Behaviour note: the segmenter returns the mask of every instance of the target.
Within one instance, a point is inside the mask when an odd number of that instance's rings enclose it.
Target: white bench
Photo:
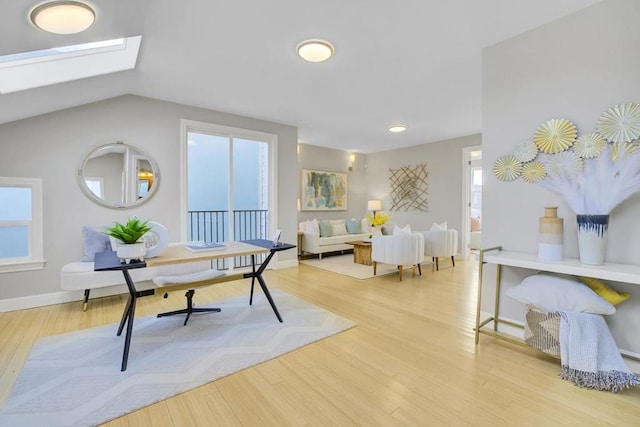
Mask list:
[[[73,262],[62,266],[60,274],[60,283],[62,289],[72,291],[84,290],[84,301],[83,310],[86,311],[90,292],[93,289],[124,285],[124,279],[121,271],[94,271],[94,262]],[[152,289],[158,287],[151,281],[158,276],[178,276],[201,273],[204,271],[211,271],[211,262],[208,260],[199,261],[161,266],[143,268],[130,270],[131,279],[136,283],[136,288],[140,291]]]

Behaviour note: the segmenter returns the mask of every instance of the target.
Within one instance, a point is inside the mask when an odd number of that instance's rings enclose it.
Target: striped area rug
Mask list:
[[[256,293],[252,307],[248,305],[248,295],[210,304],[222,308],[222,312],[192,316],[187,326],[183,326],[184,316],[157,318],[153,316],[135,319],[127,371],[120,372],[124,336],[116,337],[118,323],[38,340],[34,346],[11,394],[0,412],[0,426],[83,426],[100,424],[138,409],[276,357],[305,345],[351,328],[355,323],[279,290],[271,293],[285,322],[279,323],[263,294]]]

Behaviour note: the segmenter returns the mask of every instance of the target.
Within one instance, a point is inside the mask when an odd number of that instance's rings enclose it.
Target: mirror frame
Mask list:
[[[113,142],[92,147],[83,157],[77,170],[77,182],[82,192],[93,202],[104,207],[114,209],[126,209],[140,206],[152,198],[156,193],[159,187],[161,174],[157,163],[149,154],[135,146],[130,144],[126,144],[122,141]],[[143,197],[138,199],[134,202],[125,204],[119,203],[112,203],[96,196],[87,185],[84,176],[84,171],[92,153],[114,145],[121,145],[133,149],[141,155],[150,163],[153,173],[153,184],[147,194]]]

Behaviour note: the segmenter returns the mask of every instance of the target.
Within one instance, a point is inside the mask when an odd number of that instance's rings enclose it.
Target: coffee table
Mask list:
[[[365,265],[372,265],[371,254],[371,250],[372,242],[358,241],[349,241],[344,244],[354,245],[354,263]]]

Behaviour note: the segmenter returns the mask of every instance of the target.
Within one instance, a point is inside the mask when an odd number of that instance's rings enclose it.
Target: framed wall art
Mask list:
[[[347,174],[335,172],[302,169],[301,196],[301,210],[306,211],[347,210]]]

